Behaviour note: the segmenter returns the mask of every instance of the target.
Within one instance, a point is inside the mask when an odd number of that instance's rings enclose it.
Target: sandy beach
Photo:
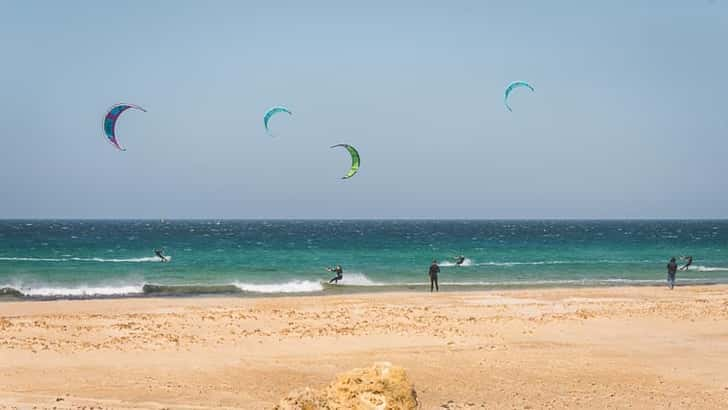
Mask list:
[[[331,381],[337,373],[383,360],[405,368],[414,383],[422,408],[722,408],[728,404],[728,286],[677,287],[673,292],[661,287],[574,288],[428,293],[394,293],[262,298],[152,298],[0,303],[0,408],[233,408],[256,409],[272,408],[288,391],[305,386],[319,387]]]

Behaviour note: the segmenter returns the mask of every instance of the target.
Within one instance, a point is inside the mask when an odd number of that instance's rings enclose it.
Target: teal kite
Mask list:
[[[516,88],[525,87],[529,89],[533,92],[534,88],[528,83],[524,81],[515,81],[510,83],[505,90],[504,97],[504,103],[506,107],[509,111],[513,111],[512,110],[508,103],[508,99],[511,92]]]
[[[145,109],[137,105],[120,103],[113,106],[109,109],[104,117],[103,124],[103,130],[106,137],[111,144],[121,151],[125,151],[118,142],[116,134],[116,123],[122,113],[129,109],[135,109],[146,113]]]
[[[292,116],[292,112],[284,106],[274,106],[266,111],[264,115],[264,124],[266,132],[267,133],[272,136],[270,132],[269,125],[269,120],[275,115],[279,113],[284,112]]]
[[[336,144],[329,148],[342,147],[346,148],[350,155],[352,160],[352,164],[348,172],[342,179],[348,179],[355,175],[358,171],[360,166],[360,157],[358,152],[353,146],[346,144]]]

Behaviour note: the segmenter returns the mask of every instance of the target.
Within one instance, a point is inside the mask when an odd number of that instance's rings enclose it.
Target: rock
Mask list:
[[[315,410],[324,408],[324,402],[321,396],[321,394],[309,388],[303,388],[291,392],[283,399],[280,402],[275,408],[277,410]]]
[[[372,367],[356,369],[337,375],[336,380],[324,388],[319,390],[308,388],[294,390],[281,400],[275,409],[280,410],[314,410],[323,409],[327,410],[342,409],[375,410],[401,410],[417,409],[418,405],[414,387],[403,368],[395,366],[388,362],[377,362]]]

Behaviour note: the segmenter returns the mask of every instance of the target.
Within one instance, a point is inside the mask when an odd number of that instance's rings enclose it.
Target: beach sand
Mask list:
[[[632,287],[508,290],[439,293],[417,292],[258,298],[153,298],[0,303],[0,408],[161,408],[271,408],[292,389],[308,386],[318,388],[329,383],[338,373],[384,360],[405,368],[415,386],[422,408],[728,408],[728,286],[677,287],[673,292],[663,287]]]

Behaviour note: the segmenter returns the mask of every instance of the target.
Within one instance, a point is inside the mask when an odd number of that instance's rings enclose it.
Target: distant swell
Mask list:
[[[162,262],[162,260],[155,256],[151,257],[129,258],[81,258],[77,257],[61,258],[44,258],[22,257],[0,257],[0,261],[10,261],[33,262],[88,262],[111,263],[131,263],[154,262]],[[172,260],[172,256],[165,256],[169,262]]]

